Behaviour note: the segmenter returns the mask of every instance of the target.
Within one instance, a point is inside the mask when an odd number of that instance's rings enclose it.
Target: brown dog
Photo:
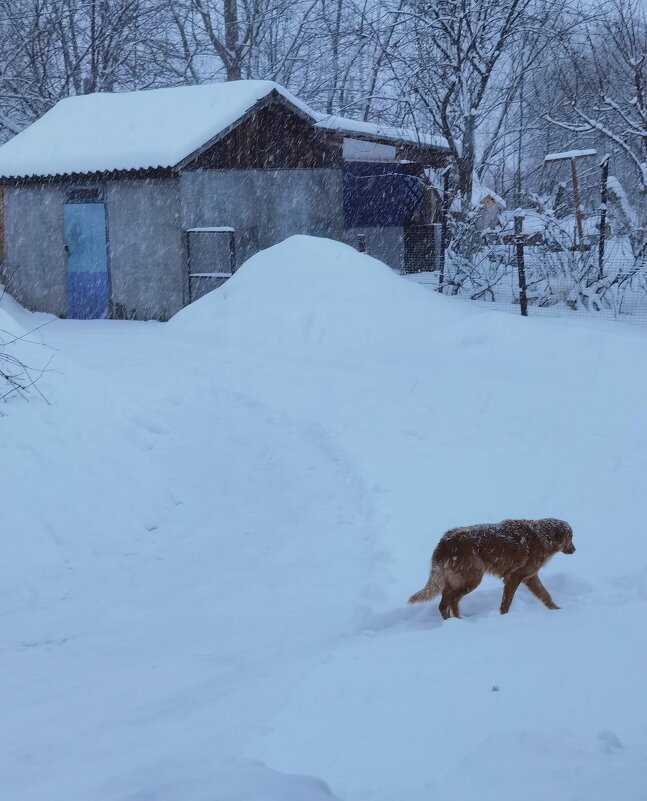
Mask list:
[[[433,552],[429,579],[425,587],[410,598],[409,603],[416,603],[430,600],[442,593],[439,609],[443,618],[460,617],[459,601],[479,585],[485,572],[503,579],[504,589],[500,610],[502,615],[508,612],[517,588],[521,582],[550,609],[559,609],[536,574],[557,551],[572,555],[576,550],[572,540],[572,529],[566,522],[555,519],[537,520],[506,520],[497,524],[485,524],[453,529],[444,534]]]

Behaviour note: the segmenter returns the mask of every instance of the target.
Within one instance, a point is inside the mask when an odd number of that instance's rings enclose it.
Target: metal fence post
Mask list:
[[[606,226],[607,196],[607,184],[608,180],[610,156],[607,154],[601,164],[602,171],[601,182],[600,228],[598,258],[598,280],[602,280],[604,276],[604,264],[605,248]]]
[[[527,303],[527,292],[525,271],[524,250],[523,221],[524,217],[519,215],[514,217],[514,236],[516,248],[516,256],[520,294],[520,307],[522,316],[528,316]]]
[[[450,201],[449,194],[449,167],[446,167],[443,176],[443,188],[441,216],[441,232],[440,255],[440,269],[438,291],[443,294],[445,275],[445,268],[446,252],[448,241],[448,222]]]

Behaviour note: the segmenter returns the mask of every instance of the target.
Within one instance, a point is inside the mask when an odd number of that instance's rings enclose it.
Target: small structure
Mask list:
[[[186,303],[225,280],[240,261],[294,233],[328,236],[355,245],[362,234],[367,252],[402,270],[412,259],[406,232],[434,222],[426,198],[428,170],[444,166],[450,156],[445,140],[315,112],[286,90],[270,81],[240,81],[227,83],[123,93],[106,93],[67,98],[0,149],[0,207],[3,211],[4,250],[1,269],[8,291],[27,307],[69,317],[96,318],[168,319]]]
[[[498,194],[480,180],[476,174],[474,174],[472,196],[473,224],[476,231],[483,232],[497,228],[500,222],[500,215],[506,210],[507,206],[506,201]]]
[[[575,210],[577,238],[574,244],[574,249],[587,249],[584,240],[584,234],[582,222],[582,218],[576,162],[578,158],[594,156],[598,152],[594,149],[586,149],[584,150],[574,150],[555,153],[550,153],[545,156],[544,163],[551,163],[565,161],[569,161],[571,166],[571,171]]]

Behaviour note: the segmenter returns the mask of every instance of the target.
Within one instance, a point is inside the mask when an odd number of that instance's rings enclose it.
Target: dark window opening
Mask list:
[[[66,190],[66,203],[97,203],[104,202],[104,192],[102,187],[74,187]]]

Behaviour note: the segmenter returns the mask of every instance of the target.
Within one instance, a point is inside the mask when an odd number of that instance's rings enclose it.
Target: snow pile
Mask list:
[[[383,263],[348,246],[332,240],[303,236],[295,236],[250,258],[225,285],[203,297],[176,315],[168,326],[175,333],[213,337],[212,347],[296,352],[346,361],[350,356],[370,359],[407,358],[412,350],[428,346],[431,333],[436,327],[458,322],[476,312],[424,291],[404,280]]]
[[[300,237],[257,255],[223,287],[192,305],[167,325],[100,321],[56,321],[42,331],[61,363],[49,401],[14,405],[0,423],[3,528],[0,585],[3,679],[0,685],[0,772],[6,796],[28,801],[155,799],[159,801],[406,801],[429,798],[480,801],[608,800],[643,801],[647,794],[647,735],[642,704],[647,648],[642,633],[647,606],[647,546],[642,523],[647,436],[644,408],[647,338],[642,330],[482,313],[403,280],[375,261],[337,243]],[[432,549],[445,528],[521,516],[566,518],[573,526],[576,555],[557,554],[541,575],[561,611],[550,612],[521,587],[506,618],[498,614],[501,584],[489,578],[462,602],[463,620],[441,621],[435,603],[409,607],[405,600],[425,582]]]

